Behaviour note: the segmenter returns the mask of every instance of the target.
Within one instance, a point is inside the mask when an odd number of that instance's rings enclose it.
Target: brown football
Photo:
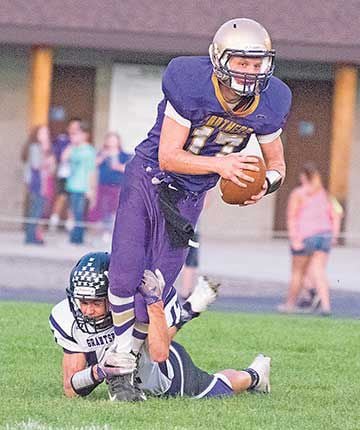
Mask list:
[[[260,170],[256,172],[251,170],[246,170],[245,173],[256,180],[253,182],[241,181],[246,182],[247,186],[246,188],[240,187],[230,180],[221,178],[220,183],[220,190],[221,196],[224,202],[235,205],[243,204],[245,201],[250,200],[251,196],[256,195],[260,193],[265,180],[266,168],[264,162],[260,157],[255,157],[258,158],[258,162],[256,163]]]

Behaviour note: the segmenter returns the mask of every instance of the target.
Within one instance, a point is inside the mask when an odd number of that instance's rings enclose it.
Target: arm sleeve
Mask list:
[[[180,321],[181,315],[181,308],[179,304],[177,295],[176,290],[172,287],[164,301],[164,305],[165,319],[166,317],[168,327],[172,327],[177,325]]]
[[[285,83],[274,77],[273,78],[268,91],[266,91],[262,97],[264,97],[264,109],[266,120],[261,124],[261,120],[259,126],[255,131],[261,144],[265,144],[270,142],[280,135],[287,121],[290,112],[292,97],[291,90]],[[272,135],[276,136],[271,141]],[[279,132],[278,136],[275,135]]]
[[[185,118],[178,113],[169,101],[167,101],[165,109],[165,115],[174,120],[181,125],[187,127],[187,128],[191,128],[191,121]]]
[[[180,75],[185,72],[182,68],[182,64],[176,59],[171,60],[164,72],[162,82],[162,90],[165,96],[165,99],[170,102],[174,110],[182,117],[187,118],[185,102],[184,103],[183,80],[178,78],[182,76]]]
[[[278,130],[272,133],[263,135],[258,135],[256,136],[260,144],[265,144],[273,142],[274,140],[280,136],[282,132],[282,128],[279,128]]]
[[[51,314],[49,318],[49,324],[54,336],[55,342],[59,344],[66,352],[71,353],[81,352],[79,346],[74,338],[58,323],[52,314]]]
[[[278,120],[274,124],[274,132],[283,129],[287,121],[290,112],[292,100],[292,94],[290,89],[287,85],[282,82],[282,84],[278,90],[277,95],[278,99],[275,98],[275,104],[274,109],[278,114]],[[263,133],[266,134],[268,133]]]

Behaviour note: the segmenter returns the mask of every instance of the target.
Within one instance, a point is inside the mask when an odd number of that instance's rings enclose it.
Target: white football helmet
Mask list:
[[[251,96],[258,95],[268,87],[269,80],[273,73],[275,52],[272,48],[270,36],[264,27],[254,20],[243,18],[236,18],[228,21],[221,26],[216,33],[209,48],[209,55],[214,68],[214,72],[220,82],[224,85],[230,88],[240,96]],[[230,68],[229,61],[232,56],[240,57],[255,58],[262,60],[259,73],[241,73]]]

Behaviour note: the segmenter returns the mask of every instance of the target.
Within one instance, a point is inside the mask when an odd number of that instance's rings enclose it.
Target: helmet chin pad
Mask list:
[[[239,83],[234,77],[230,77],[230,88],[236,93],[241,96],[247,96],[255,94],[255,81],[252,79],[246,80],[246,78],[243,82]]]
[[[219,81],[225,86],[230,89],[235,93],[240,96],[250,97],[259,95],[263,91],[265,91],[268,85],[269,81],[268,75],[258,74],[241,74],[241,77],[237,75],[237,79],[233,76],[221,73],[220,75],[216,74]]]

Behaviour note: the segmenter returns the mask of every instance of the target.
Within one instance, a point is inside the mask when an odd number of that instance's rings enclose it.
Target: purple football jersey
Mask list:
[[[147,161],[158,165],[158,151],[160,135],[166,104],[168,100],[178,113],[191,122],[191,129],[184,149],[196,155],[212,156],[229,154],[233,152],[238,152],[245,148],[252,133],[259,135],[271,134],[284,126],[290,109],[291,101],[291,92],[287,85],[277,78],[272,77],[266,90],[256,97],[249,109],[238,113],[229,109],[221,93],[218,81],[213,72],[213,68],[209,57],[179,57],[172,60],[164,72],[162,86],[164,97],[158,106],[158,114],[155,124],[144,141],[139,144],[136,149],[136,154]],[[218,174],[196,175],[188,175],[168,172],[169,176],[173,178],[183,189],[195,192],[202,192],[214,187],[219,178]]]
[[[191,128],[184,149],[195,155],[213,156],[238,152],[245,148],[252,133],[259,135],[271,134],[283,126],[289,111],[291,100],[291,93],[288,87],[277,78],[271,78],[267,90],[255,98],[247,110],[240,112],[233,112],[227,105],[221,93],[218,81],[214,74],[209,57],[179,57],[171,61],[165,71],[162,84],[164,97],[158,106],[158,115],[155,124],[144,141],[137,146],[135,156],[126,168],[114,229],[109,273],[111,298],[116,336],[122,336],[122,344],[125,349],[131,346],[132,329],[136,317],[142,321],[146,320],[146,307],[143,301],[136,307],[133,298],[141,281],[145,269],[153,270],[158,269],[162,272],[166,283],[163,293],[163,300],[169,294],[185,260],[187,248],[174,246],[171,238],[170,221],[165,216],[159,200],[160,189],[159,184],[168,184],[176,190],[181,188],[176,206],[177,215],[195,227],[202,208],[206,191],[214,186],[219,178],[218,174],[198,175],[188,175],[171,172],[160,172],[158,154],[161,129],[167,102],[171,104],[179,114],[191,122]]]

